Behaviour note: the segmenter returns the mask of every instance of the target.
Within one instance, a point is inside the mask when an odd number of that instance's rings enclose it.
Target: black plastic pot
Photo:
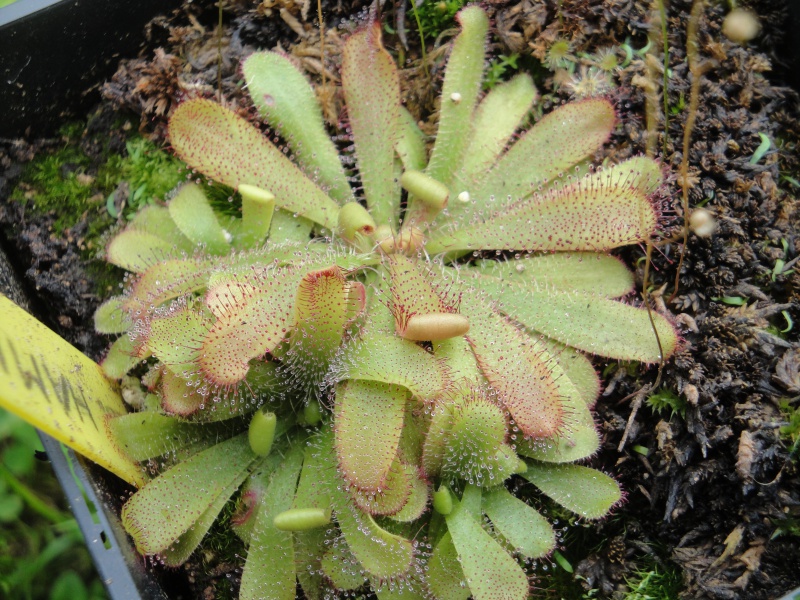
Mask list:
[[[179,5],[181,0],[139,0],[135,2],[110,2],[106,0],[22,0],[0,9],[0,107],[0,139],[51,135],[66,119],[86,113],[87,109],[99,101],[98,86],[113,74],[121,58],[135,56],[142,45],[145,24],[160,12],[164,13]],[[185,588],[182,574],[166,578],[180,580],[163,586],[154,572],[146,568],[141,557],[137,555],[119,521],[118,510],[109,500],[119,496],[119,490],[100,489],[108,478],[94,472],[99,469],[86,463],[51,437],[40,433],[45,450],[82,532],[100,576],[112,600],[126,600],[179,598],[188,596],[171,588]],[[28,310],[29,305],[6,256],[0,248],[0,291]]]
[[[3,117],[0,121],[0,137],[14,138],[29,134],[40,136],[51,134],[65,119],[78,114],[96,100],[88,91],[112,75],[121,57],[134,56],[141,43],[144,26],[157,12],[165,12],[179,5],[179,0],[138,0],[134,2],[99,0],[21,0],[0,9],[0,103]]]

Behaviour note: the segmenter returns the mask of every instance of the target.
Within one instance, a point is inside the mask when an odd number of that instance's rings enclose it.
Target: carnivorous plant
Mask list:
[[[609,250],[649,239],[660,223],[652,196],[662,183],[661,167],[643,156],[595,171],[589,161],[611,134],[617,116],[609,100],[595,98],[564,105],[520,133],[537,92],[525,73],[480,94],[488,23],[482,9],[474,5],[459,12],[461,33],[454,39],[443,83],[438,131],[431,147],[404,106],[397,67],[382,43],[378,22],[352,33],[342,50],[341,83],[352,146],[342,158],[326,129],[313,89],[289,58],[276,52],[253,53],[242,66],[248,90],[271,134],[211,100],[189,99],[176,110],[168,127],[172,147],[192,170],[236,190],[242,211],[233,217],[214,210],[200,181],[185,182],[166,206],[146,206],[107,246],[107,260],[131,272],[124,294],[107,301],[95,315],[98,332],[119,335],[102,366],[137,410],[110,423],[120,445],[154,475],[123,507],[122,520],[140,552],[175,566],[187,560],[230,499],[238,503],[230,523],[249,546],[241,587],[241,598],[295,598],[297,581],[309,599],[370,586],[380,598],[525,599],[529,593],[529,561],[549,555],[557,539],[549,521],[505,484],[523,480],[586,520],[602,517],[621,499],[617,482],[602,472],[575,463],[596,453],[599,442],[591,411],[600,383],[586,354],[652,363],[673,352],[679,340],[667,319],[619,299],[632,291],[633,275]]]

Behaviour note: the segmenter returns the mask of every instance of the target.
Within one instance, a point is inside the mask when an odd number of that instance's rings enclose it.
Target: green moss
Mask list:
[[[675,566],[668,564],[657,564],[653,559],[652,564],[638,568],[626,581],[629,591],[621,597],[625,600],[670,600],[677,598],[682,589],[682,579],[680,570]]]
[[[668,410],[670,411],[670,418],[677,414],[684,418],[686,413],[687,405],[686,401],[669,389],[663,388],[648,397],[646,401],[647,405],[656,413],[662,414]]]
[[[412,9],[416,14],[416,20],[421,37],[428,40],[435,40],[443,30],[456,27],[455,18],[456,13],[465,5],[465,0],[444,0],[438,1],[426,0],[419,6]]]
[[[24,203],[27,211],[34,215],[54,214],[53,231],[58,235],[86,219],[87,225],[82,247],[85,259],[94,259],[102,246],[104,238],[119,216],[115,194],[121,182],[128,182],[129,195],[124,204],[123,217],[130,217],[145,204],[166,200],[168,193],[186,178],[183,163],[141,136],[134,134],[126,142],[126,157],[110,152],[107,133],[94,134],[87,139],[86,123],[79,121],[66,124],[58,130],[64,145],[54,151],[38,156],[28,164],[10,197],[12,201]],[[102,298],[116,290],[122,278],[122,271],[103,262],[90,261],[87,268],[96,284],[96,291]],[[100,159],[90,156],[82,149],[89,146],[103,148]],[[114,127],[121,130],[123,124]]]

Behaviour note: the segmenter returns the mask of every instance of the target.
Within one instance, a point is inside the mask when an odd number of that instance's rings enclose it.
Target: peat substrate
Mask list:
[[[731,42],[720,32],[727,3],[708,2],[699,23],[700,93],[684,182],[680,174],[692,81],[685,50],[691,2],[674,0],[666,6],[667,78],[658,12],[645,0],[491,0],[485,4],[492,20],[490,43],[493,76],[507,78],[519,68],[534,74],[541,96],[537,109],[543,112],[591,90],[611,97],[617,105],[621,123],[598,159],[617,161],[646,151],[649,138],[669,177],[661,199],[667,223],[652,255],[650,296],[654,307],[678,322],[683,338],[682,350],[659,371],[657,366],[596,363],[605,389],[595,411],[603,446],[592,462],[619,480],[627,498],[608,518],[596,523],[565,523],[561,554],[574,567],[575,577],[553,563],[541,565],[532,590],[541,597],[603,597],[623,598],[649,575],[661,582],[663,594],[698,599],[774,599],[800,585],[800,342],[800,238],[800,154],[800,105],[780,48],[787,48],[788,3],[763,0],[739,3],[759,16],[761,33],[747,46]],[[139,57],[122,60],[113,78],[88,92],[97,104],[84,120],[46,138],[0,139],[0,239],[42,320],[94,359],[101,358],[110,341],[94,333],[92,315],[102,299],[117,290],[122,273],[110,271],[101,260],[102,232],[120,223],[133,191],[120,184],[109,193],[99,177],[110,153],[127,154],[126,141],[137,132],[167,151],[166,123],[175,106],[185,97],[222,97],[225,104],[253,118],[255,113],[242,88],[238,62],[254,50],[281,48],[295,57],[318,87],[333,134],[346,125],[330,81],[335,80],[342,38],[370,16],[369,6],[359,1],[322,2],[326,36],[325,55],[321,54],[315,5],[284,0],[225,4],[222,31],[217,27],[218,9],[211,1],[194,1],[149,23]],[[436,132],[436,99],[453,25],[443,20],[439,37],[425,36],[425,61],[411,8],[402,2],[380,7],[387,49],[401,61],[407,106],[428,133]],[[76,147],[82,159],[58,164],[62,177],[80,177],[90,192],[70,220],[59,207],[38,208],[36,186],[26,179],[35,161],[69,145]],[[225,598],[234,593],[242,568],[220,549],[202,551],[185,567],[196,598]],[[686,183],[690,207],[704,206],[717,222],[713,236],[682,238],[681,186]],[[568,41],[571,67],[548,69],[548,51],[559,39]],[[620,254],[643,281],[645,249],[632,246]],[[618,67],[605,74],[591,67],[591,57],[605,51],[618,55]],[[648,92],[659,99],[649,130],[645,103]]]

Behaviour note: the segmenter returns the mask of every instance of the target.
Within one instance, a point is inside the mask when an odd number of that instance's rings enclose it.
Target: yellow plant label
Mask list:
[[[142,468],[123,453],[114,443],[107,424],[109,419],[127,412],[118,392],[97,364],[0,293],[0,405],[131,484],[141,487],[146,481]]]

